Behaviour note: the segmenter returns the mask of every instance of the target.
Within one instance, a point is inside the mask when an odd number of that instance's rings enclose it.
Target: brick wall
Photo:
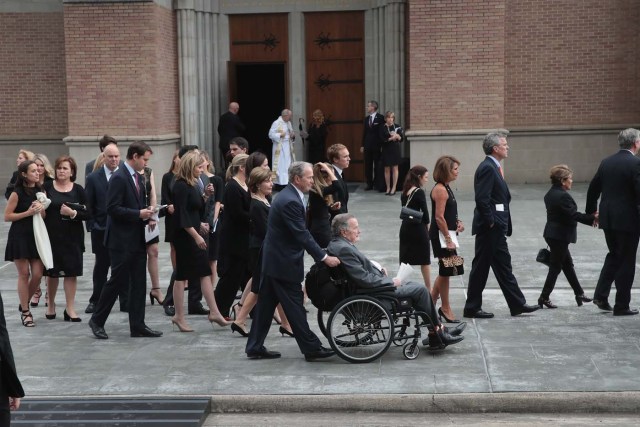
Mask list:
[[[508,0],[506,11],[506,52],[505,56],[506,80],[505,120],[507,126],[542,126],[597,125],[635,123],[640,119],[640,87],[638,83],[638,20],[640,16],[640,3],[636,0],[554,0],[530,0],[526,1]]]
[[[28,136],[45,137],[56,137],[65,136],[67,131],[67,114],[64,53],[64,34],[62,13],[0,13],[0,136],[11,138]]]
[[[408,84],[410,111],[409,118],[410,128],[424,130],[488,128],[504,126],[504,36],[505,0],[409,0],[408,5],[409,20],[408,37],[410,55],[408,61],[409,75]]]
[[[83,4],[64,4],[64,22],[66,46],[67,88],[69,102],[69,135],[96,135],[106,133],[114,135],[155,135],[179,131],[176,26],[174,13],[153,3],[121,3]]]

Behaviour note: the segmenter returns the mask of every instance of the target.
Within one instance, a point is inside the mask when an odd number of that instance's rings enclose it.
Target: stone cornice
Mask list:
[[[174,143],[175,141],[180,139],[180,134],[174,133],[169,134],[155,135],[111,135],[120,143],[125,142],[142,141],[154,143],[154,145],[159,145],[167,143]],[[66,145],[83,145],[89,143],[96,143],[103,137],[103,133],[99,135],[77,136],[68,136],[62,139]]]
[[[0,13],[40,13],[63,12],[63,0],[0,0]]]
[[[172,4],[172,0],[61,0],[66,4],[89,4],[112,3],[154,3],[165,8],[169,9],[173,9]]]
[[[174,0],[174,9],[194,10],[200,12],[231,14],[248,13],[277,13],[300,12],[310,12],[344,10],[366,10],[394,3],[406,3],[406,0],[324,0],[320,1],[316,0]]]
[[[640,128],[640,124],[608,124],[596,125],[551,126],[523,127],[513,127],[507,128],[510,135],[517,134],[521,135],[532,134],[578,134],[601,133],[604,131],[618,131],[631,127],[636,128]],[[410,129],[405,132],[406,137],[430,139],[435,137],[455,139],[459,137],[465,137],[476,135],[485,135],[490,132],[497,130],[499,128],[489,128],[485,129],[458,129],[436,130],[428,130]]]

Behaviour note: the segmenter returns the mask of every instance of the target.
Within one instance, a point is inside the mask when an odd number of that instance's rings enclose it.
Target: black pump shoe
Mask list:
[[[74,317],[70,317],[65,308],[63,315],[64,317],[64,321],[77,322],[81,322],[81,318],[77,317],[73,318]],[[54,313],[54,317],[55,319],[55,315]]]
[[[582,306],[583,304],[583,302],[591,302],[592,300],[584,295],[584,294],[580,295],[576,295],[575,298],[576,302],[578,306]]]
[[[550,309],[553,309],[558,307],[550,301],[552,300],[548,299],[550,298],[544,299],[542,297],[538,299],[538,304],[540,308],[544,308],[542,307],[545,306]]]

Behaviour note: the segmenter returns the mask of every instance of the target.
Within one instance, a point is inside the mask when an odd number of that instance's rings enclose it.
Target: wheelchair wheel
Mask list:
[[[346,299],[338,304],[330,314],[327,324],[327,328],[330,346],[341,358],[352,363],[367,363],[375,360],[386,352],[392,341],[394,330],[394,322],[387,309],[376,299],[366,296],[355,296]]]
[[[321,331],[323,335],[327,338],[329,338],[327,331],[327,327],[326,327],[330,313],[329,311],[326,311],[318,309],[317,314],[317,319],[320,331]]]
[[[399,330],[395,331],[393,338],[393,341],[392,341],[395,346],[400,346],[404,345],[407,341],[408,339],[408,335],[406,331],[406,326],[402,325],[398,326],[400,327],[396,326]]]
[[[403,353],[405,358],[409,360],[413,360],[417,358],[419,354],[420,350],[419,346],[418,346],[417,342],[413,342],[406,344],[403,348]]]

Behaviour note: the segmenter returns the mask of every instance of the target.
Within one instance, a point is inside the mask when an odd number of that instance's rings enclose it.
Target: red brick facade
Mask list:
[[[7,137],[62,137],[67,135],[67,104],[64,50],[64,30],[62,13],[1,13],[0,21],[0,135]]]
[[[64,22],[66,45],[67,89],[69,100],[69,135],[93,135],[105,133],[116,135],[154,135],[179,132],[179,117],[176,26],[174,12],[152,3],[107,3],[103,4],[66,4],[64,10]]]

